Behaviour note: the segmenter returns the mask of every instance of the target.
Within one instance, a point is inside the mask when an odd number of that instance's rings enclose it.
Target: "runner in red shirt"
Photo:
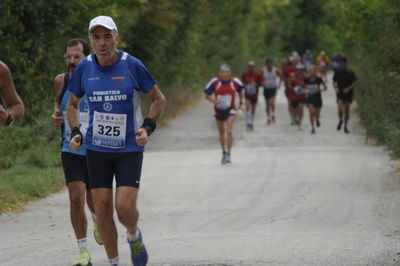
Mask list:
[[[242,79],[243,85],[245,89],[246,109],[246,113],[247,131],[254,131],[254,120],[255,112],[257,104],[259,91],[259,87],[261,86],[262,78],[261,73],[255,70],[256,66],[255,62],[251,60],[248,63],[248,70],[242,74]]]
[[[290,92],[290,88],[291,88],[289,80],[290,80],[290,74],[295,72],[295,66],[296,66],[298,62],[296,58],[294,57],[290,57],[289,59],[289,63],[283,70],[283,75],[285,87],[285,94],[287,98],[288,102],[288,109],[291,120],[291,125],[296,125],[295,115],[294,113],[294,109],[292,106],[291,99],[289,96]]]
[[[291,101],[291,106],[293,109],[293,111],[295,122],[299,130],[304,130],[304,128],[301,123],[302,123],[303,113],[304,104],[306,100],[306,96],[305,89],[303,82],[305,78],[305,71],[304,73],[305,67],[301,64],[297,64],[296,67],[295,72],[290,73],[288,84],[288,90],[289,98]]]
[[[222,160],[221,162],[223,165],[231,163],[231,150],[233,142],[233,128],[236,112],[238,109],[236,106],[236,93],[238,93],[240,101],[239,108],[241,108],[243,103],[243,86],[241,81],[237,78],[231,77],[231,73],[229,65],[225,64],[221,64],[218,77],[213,78],[206,86],[204,90],[205,96],[207,100],[214,104],[216,123],[218,129],[220,142],[223,152]]]

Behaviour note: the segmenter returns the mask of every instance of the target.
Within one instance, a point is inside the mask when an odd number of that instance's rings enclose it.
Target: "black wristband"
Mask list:
[[[81,137],[80,145],[81,144],[82,144],[83,139],[83,135],[80,130],[79,127],[74,127],[73,129],[72,127],[70,140],[77,135],[80,135]]]
[[[148,117],[144,119],[142,126],[142,128],[146,129],[148,136],[149,136],[155,131],[156,127],[156,123],[154,119]]]

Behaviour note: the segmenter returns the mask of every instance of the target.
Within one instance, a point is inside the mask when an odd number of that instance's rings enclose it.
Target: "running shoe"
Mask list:
[[[337,126],[337,130],[340,131],[341,130],[342,122],[343,121],[340,121]]]
[[[148,257],[147,251],[143,242],[142,235],[139,229],[139,236],[136,240],[132,241],[127,240],[130,247],[131,253],[131,259],[134,266],[145,266],[147,265]]]
[[[314,128],[311,130],[311,134],[315,134],[316,132]]]
[[[316,123],[317,127],[320,127],[320,121],[318,119]]]
[[[80,252],[79,256],[75,261],[73,265],[74,266],[90,266],[92,265],[91,260],[90,253],[89,255],[88,251],[83,248],[80,248]]]
[[[267,125],[271,125],[272,124],[272,120],[270,119],[269,118],[266,124]]]
[[[227,154],[228,153],[224,152],[223,153],[221,161],[222,166],[223,165],[227,164]]]
[[[344,128],[344,133],[348,134],[349,133],[351,132],[347,129],[347,127]]]
[[[226,162],[227,164],[231,164],[232,163],[230,153],[226,153]]]
[[[297,127],[299,131],[303,131],[304,129],[304,127],[300,124],[299,123]]]
[[[250,124],[250,131],[254,131],[254,125],[252,124]]]
[[[94,228],[93,232],[94,238],[98,245],[103,245],[103,242],[100,235],[98,231],[98,227],[96,223],[94,223]]]
[[[272,123],[276,123],[276,119],[273,115],[272,119]]]
[[[291,125],[292,126],[297,125],[297,121],[293,118],[291,118],[290,126]]]
[[[246,130],[249,131],[251,131],[251,124],[247,124],[246,126]]]

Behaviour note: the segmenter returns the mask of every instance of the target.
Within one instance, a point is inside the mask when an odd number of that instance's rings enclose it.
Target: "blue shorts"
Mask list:
[[[112,188],[114,176],[115,174],[116,184],[117,187],[123,186],[127,186],[139,188],[141,175],[143,156],[143,152],[102,152],[87,150],[87,158],[90,183],[90,188]]]

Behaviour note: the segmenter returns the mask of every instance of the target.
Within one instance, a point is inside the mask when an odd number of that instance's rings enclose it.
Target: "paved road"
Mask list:
[[[349,135],[336,131],[336,108],[332,88],[324,95],[324,105],[321,121],[322,125],[315,135],[311,135],[309,123],[305,120],[306,131],[300,132],[290,126],[284,97],[281,90],[278,97],[277,124],[269,127],[265,126],[264,101],[260,101],[254,133],[245,132],[243,118],[238,120],[235,130],[236,141],[232,156],[233,164],[229,166],[220,166],[220,151],[210,105],[204,100],[153,136],[145,157],[144,174],[140,198],[141,219],[140,224],[151,256],[150,265],[400,265],[400,200],[400,187],[395,178],[390,159],[381,147],[365,145],[365,138],[356,118],[352,116]],[[30,204],[21,212],[0,216],[0,265],[68,265],[75,257],[77,251],[68,217],[67,193],[63,191],[50,197]],[[90,236],[89,243],[94,265],[106,265],[105,253]],[[119,226],[122,265],[129,265],[128,248],[125,242],[125,231]]]

